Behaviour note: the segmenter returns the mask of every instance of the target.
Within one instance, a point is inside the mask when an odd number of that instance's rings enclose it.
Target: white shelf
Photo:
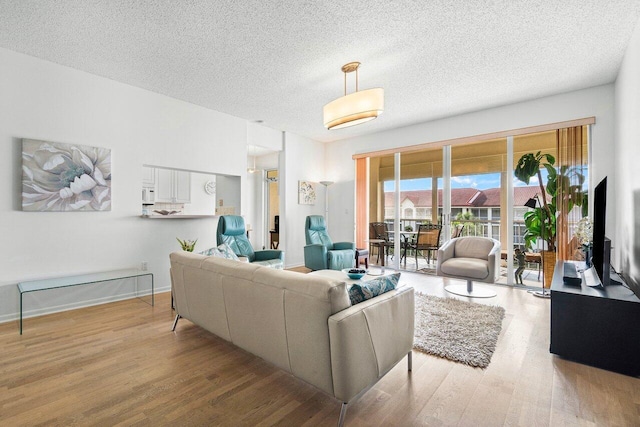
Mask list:
[[[168,215],[163,215],[157,214],[159,215],[141,215],[142,218],[149,219],[185,219],[208,218],[214,218],[217,216],[215,215],[184,215],[180,214]]]

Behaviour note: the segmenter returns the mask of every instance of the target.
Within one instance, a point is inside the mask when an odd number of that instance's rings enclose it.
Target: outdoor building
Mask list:
[[[451,193],[451,224],[464,223],[466,227],[462,235],[482,235],[499,239],[500,233],[501,205],[501,188],[480,189],[472,188],[452,188]],[[413,190],[400,192],[401,215],[401,228],[410,227],[415,230],[416,223],[430,221],[432,217],[432,190]],[[530,209],[523,205],[531,198],[540,192],[539,186],[514,187],[514,245],[523,245],[524,224],[523,215]],[[392,221],[394,214],[394,192],[386,191],[385,196],[385,221]],[[442,190],[438,189],[438,218],[442,212]]]

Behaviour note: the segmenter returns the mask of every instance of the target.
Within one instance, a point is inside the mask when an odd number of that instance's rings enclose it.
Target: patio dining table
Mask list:
[[[404,257],[405,260],[405,268],[406,266],[406,258],[407,244],[411,238],[417,235],[419,233],[416,231],[401,231],[400,234],[403,240],[401,243],[402,249],[402,253],[400,261],[400,263]],[[392,230],[386,232],[392,237],[396,233]]]

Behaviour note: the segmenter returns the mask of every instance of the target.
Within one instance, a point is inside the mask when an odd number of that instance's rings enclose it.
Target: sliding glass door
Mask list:
[[[576,223],[585,213],[580,204],[587,191],[587,126],[576,127],[469,142],[426,145],[414,150],[404,149],[396,153],[368,157],[368,224],[357,225],[370,229],[371,223],[380,222],[385,223],[387,232],[382,236],[369,234],[369,239],[384,240],[386,258],[384,263],[391,268],[434,273],[436,249],[454,236],[482,236],[499,240],[502,248],[502,268],[498,283],[514,285],[517,267],[523,267],[522,284],[539,287],[542,283],[542,261],[543,239],[528,239],[525,217],[532,209],[525,206],[533,197],[542,200],[541,188],[547,193],[548,168],[541,164],[528,184],[515,178],[514,171],[521,157],[528,153],[545,156],[549,154],[557,160],[554,166],[557,170],[559,190],[544,195],[558,201],[557,216],[558,259],[579,259],[579,253],[573,233]],[[416,242],[420,229],[436,228],[440,230],[439,238],[429,251],[420,249]],[[374,247],[371,262],[380,264]],[[515,256],[515,248],[525,254],[525,258]],[[538,182],[540,178],[545,181],[543,188]]]

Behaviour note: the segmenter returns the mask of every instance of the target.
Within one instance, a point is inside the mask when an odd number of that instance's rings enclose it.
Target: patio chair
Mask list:
[[[416,265],[416,269],[418,269],[418,251],[421,251],[423,257],[430,265],[431,253],[438,250],[440,246],[440,237],[442,229],[442,226],[438,224],[419,224],[417,234],[414,240],[407,243],[407,248],[414,251]]]
[[[384,264],[385,251],[389,248],[393,246],[393,242],[389,240],[388,228],[388,224],[385,222],[370,222],[369,243],[369,250],[372,255],[372,248],[377,248],[377,252],[378,256],[377,261],[379,265],[380,258],[382,252],[383,262]]]

